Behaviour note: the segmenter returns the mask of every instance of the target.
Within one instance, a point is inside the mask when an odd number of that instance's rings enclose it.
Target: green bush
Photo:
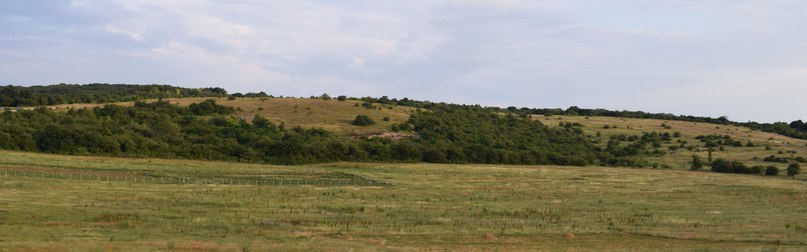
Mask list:
[[[776,167],[774,166],[768,166],[765,171],[765,175],[768,176],[774,176],[778,175],[779,171],[780,170]]]
[[[790,176],[794,176],[799,174],[800,172],[800,165],[797,163],[791,163],[787,168],[787,175]]]
[[[375,123],[369,116],[365,115],[357,115],[352,124],[358,126],[367,126],[375,124]]]

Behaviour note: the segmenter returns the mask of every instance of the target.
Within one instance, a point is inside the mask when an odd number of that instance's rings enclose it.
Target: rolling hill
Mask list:
[[[733,144],[720,144],[712,147],[711,155],[713,159],[723,159],[740,161],[750,166],[774,166],[782,170],[799,158],[807,158],[807,140],[788,137],[773,133],[755,130],[742,126],[672,120],[627,118],[596,116],[574,116],[564,115],[554,116],[532,115],[532,119],[552,127],[562,128],[561,124],[572,123],[595,141],[598,146],[604,147],[612,139],[622,139],[621,146],[631,143],[624,138],[639,138],[646,133],[666,134],[677,136],[661,142],[656,147],[650,146],[645,147],[646,153],[637,155],[631,158],[643,160],[641,167],[666,169],[689,169],[693,154],[707,160],[710,152],[706,141],[701,141],[700,137],[718,137],[731,140]],[[366,103],[360,100],[341,101],[334,99],[327,100],[311,98],[212,98],[219,104],[236,108],[235,115],[246,120],[251,120],[256,115],[261,115],[275,122],[283,122],[290,126],[301,126],[305,128],[319,128],[334,132],[344,138],[368,135],[381,132],[388,132],[392,124],[405,123],[418,109],[413,107],[372,103],[372,109],[361,105]],[[198,103],[211,98],[167,98],[166,101],[181,106],[187,106],[193,103]],[[350,124],[358,114],[366,114],[378,123],[370,126],[357,126]],[[103,106],[99,104],[70,104],[54,106],[50,108],[61,110],[68,108],[85,108]],[[780,158],[772,163],[764,160],[772,156]],[[134,102],[122,102],[117,105],[131,106]]]

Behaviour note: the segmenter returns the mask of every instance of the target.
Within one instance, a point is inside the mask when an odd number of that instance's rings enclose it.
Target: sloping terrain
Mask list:
[[[704,123],[650,119],[642,119],[607,117],[557,116],[532,116],[536,119],[550,126],[559,126],[561,122],[579,123],[584,131],[588,134],[596,137],[603,146],[613,137],[620,135],[631,136],[640,136],[645,133],[655,132],[660,134],[667,133],[674,136],[677,131],[681,137],[674,137],[669,141],[664,142],[656,149],[667,154],[658,156],[650,155],[644,156],[651,162],[658,164],[658,168],[665,167],[677,169],[688,169],[693,155],[697,155],[706,160],[710,154],[705,142],[695,138],[699,136],[728,136],[732,142],[739,142],[742,146],[726,145],[720,145],[713,147],[712,157],[740,161],[749,165],[776,166],[782,170],[799,157],[807,158],[807,140],[791,138],[772,133],[757,131],[742,127]],[[788,162],[765,162],[764,158],[772,155],[781,158],[787,158]],[[754,147],[747,147],[749,142]]]
[[[598,145],[605,148],[611,140],[616,140],[621,147],[637,142],[645,134],[667,135],[667,139],[642,147],[644,154],[632,158],[644,160],[642,167],[671,169],[689,169],[694,154],[705,161],[718,159],[735,160],[750,166],[773,166],[781,170],[780,175],[785,176],[784,170],[791,163],[802,162],[807,158],[807,140],[797,139],[737,126],[669,120],[605,117],[563,116],[544,116],[532,115],[534,119],[550,126],[561,127],[565,124],[572,123],[594,139]],[[287,127],[300,126],[307,128],[319,128],[334,132],[343,137],[367,136],[372,133],[388,131],[392,124],[405,122],[416,109],[411,107],[376,104],[366,104],[362,101],[354,100],[340,101],[334,100],[291,98],[238,98],[233,100],[225,98],[215,98],[218,104],[235,107],[237,116],[250,120],[256,115],[264,116],[274,122],[284,122]],[[377,123],[369,126],[356,126],[351,124],[354,118],[361,113],[367,115]],[[169,102],[182,106],[201,102],[208,98],[169,98]],[[70,105],[53,106],[57,109],[100,106],[96,104],[74,104]],[[117,103],[121,105],[130,105],[133,103]]]
[[[287,127],[301,126],[307,128],[321,128],[344,136],[363,135],[387,131],[392,124],[405,122],[416,109],[411,107],[377,104],[372,104],[373,108],[362,107],[363,101],[351,100],[341,101],[334,99],[329,100],[317,99],[293,98],[239,98],[232,100],[225,98],[169,98],[165,101],[182,106],[187,106],[193,103],[198,103],[208,99],[214,99],[217,104],[238,108],[237,116],[250,120],[256,115],[261,115],[274,122],[284,122]],[[360,114],[367,115],[374,121],[375,125],[363,126],[352,125],[353,120]],[[65,105],[50,106],[56,109],[94,107],[101,106],[104,104],[71,104]],[[131,106],[133,102],[114,103],[114,104]],[[388,121],[383,120],[386,116]]]

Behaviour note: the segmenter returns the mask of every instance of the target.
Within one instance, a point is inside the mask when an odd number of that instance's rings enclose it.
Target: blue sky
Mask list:
[[[160,0],[29,0],[0,1],[0,85],[37,85],[61,83],[158,83],[192,87],[221,86],[232,92],[266,91],[271,94],[291,96],[330,95],[410,97],[415,99],[498,106],[539,107],[579,107],[635,110],[718,117],[726,114],[731,120],[768,122],[807,119],[807,14],[807,2],[783,0],[748,1],[740,0],[599,0],[583,1],[535,0],[354,1]]]

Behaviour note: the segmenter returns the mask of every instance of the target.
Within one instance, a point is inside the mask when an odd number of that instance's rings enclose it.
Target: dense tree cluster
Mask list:
[[[766,162],[786,163],[790,163],[791,161],[800,163],[804,163],[807,162],[807,159],[803,157],[780,157],[773,155],[771,155],[762,159]]]
[[[230,96],[230,97],[241,98],[273,98],[273,96],[268,94],[264,92],[256,92],[258,93],[252,92],[250,92],[245,94],[241,93],[235,93],[231,95]]]
[[[711,135],[699,135],[694,138],[704,143],[704,147],[716,147],[725,146],[742,147],[744,146],[742,142],[737,140],[733,140],[729,135],[718,135],[715,134]]]
[[[6,86],[0,87],[0,106],[5,107],[55,105],[77,103],[104,103],[156,98],[189,97],[217,97],[226,96],[227,92],[221,88],[203,88],[199,89],[183,88],[166,85],[139,85],[109,84],[89,84],[85,85],[67,84],[25,87],[17,86]]]
[[[539,122],[512,114],[500,115],[495,109],[483,108],[479,106],[471,106],[435,104],[427,111],[412,115],[409,121],[419,138],[412,142],[423,146],[423,160],[429,162],[484,163],[540,164],[583,165],[595,163],[597,156],[595,149],[579,128],[572,127],[558,128],[550,128]]]
[[[772,166],[765,167],[761,166],[756,166],[750,167],[741,162],[737,161],[731,161],[724,159],[717,159],[711,162],[711,167],[712,171],[720,173],[750,174],[759,175],[765,174],[763,175],[773,176],[778,175],[779,171],[778,167]]]
[[[801,120],[797,120],[792,122],[788,125],[789,127],[800,131],[803,132],[807,132],[807,123],[806,123]]]
[[[604,152],[610,156],[601,157],[603,165],[619,166],[642,167],[649,165],[640,160],[628,158],[629,157],[642,155],[661,156],[666,155],[666,151],[660,149],[662,145],[671,143],[674,135],[667,132],[662,133],[654,132],[646,132],[641,135],[626,135],[622,134],[610,136],[605,148]]]

